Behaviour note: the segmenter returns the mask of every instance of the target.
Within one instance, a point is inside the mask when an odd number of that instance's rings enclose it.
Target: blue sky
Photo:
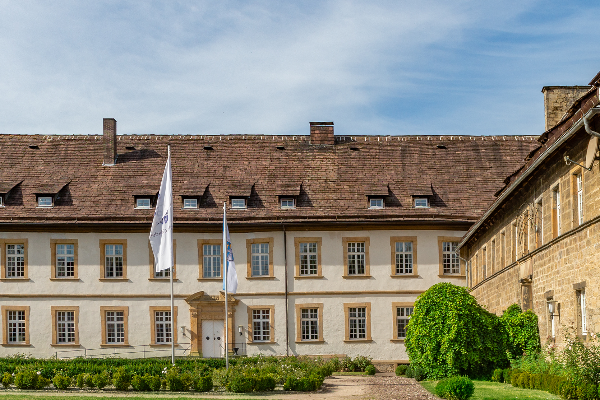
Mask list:
[[[336,135],[380,134],[385,135],[484,135],[541,134],[544,129],[542,86],[552,85],[586,85],[600,69],[600,47],[596,34],[600,4],[589,1],[456,1],[280,1],[56,1],[0,0],[0,132],[20,134],[101,134],[103,116],[116,118],[119,134],[308,134],[308,121],[334,121]]]

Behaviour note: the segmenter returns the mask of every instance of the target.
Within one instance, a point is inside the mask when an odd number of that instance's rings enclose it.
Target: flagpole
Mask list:
[[[225,298],[225,319],[224,323],[225,331],[225,351],[226,369],[227,371],[229,366],[228,353],[228,290],[227,286],[228,276],[227,270],[228,271],[227,245],[226,228],[226,202],[224,202],[223,209],[224,214],[223,219],[223,244],[222,248],[223,252],[224,278]]]
[[[171,339],[172,361],[172,365],[175,366],[175,340],[176,334],[174,322],[175,318],[174,309],[174,298],[173,283],[174,265],[171,259],[170,276],[170,289],[171,311],[171,333],[172,337]],[[168,158],[170,161],[170,145],[168,145]],[[171,195],[171,200],[170,209],[173,210],[172,197]],[[172,243],[170,243],[171,248],[173,248]]]

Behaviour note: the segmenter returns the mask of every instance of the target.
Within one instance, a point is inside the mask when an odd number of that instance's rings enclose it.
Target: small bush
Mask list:
[[[94,375],[89,373],[85,374],[84,375],[84,380],[85,386],[91,389],[94,389],[96,386],[93,379]]]
[[[212,377],[213,375],[213,382],[214,386],[219,387],[226,387],[228,382],[229,376],[229,371],[224,368],[220,369],[217,369],[213,370]]]
[[[368,357],[361,356],[357,356],[351,361],[354,365],[354,370],[357,371],[361,371],[359,372],[365,371],[368,366],[372,365],[372,359]]]
[[[502,378],[504,383],[510,383],[511,381],[512,368],[506,368],[504,369],[503,370],[503,374]]]
[[[323,382],[322,378],[314,374],[309,376],[299,377],[289,376],[286,381],[284,385],[284,390],[307,391],[313,391],[318,390],[321,386]]]
[[[413,378],[417,381],[421,381],[425,379],[426,378],[426,374],[424,369],[418,366],[415,366],[413,369]]]
[[[395,372],[396,376],[398,376],[405,375],[408,365],[402,364],[400,364],[396,367]]]
[[[408,378],[412,378],[414,377],[414,373],[413,366],[411,365],[409,365],[406,370],[405,372],[405,376]]]
[[[467,377],[456,376],[441,380],[436,387],[435,391],[438,396],[451,400],[467,400],[474,394],[474,383]]]
[[[83,373],[81,373],[77,375],[75,379],[75,383],[78,388],[83,389],[85,386],[85,374]]]
[[[567,400],[579,400],[578,394],[577,391],[577,387],[578,387],[576,383],[572,381],[565,381],[567,382],[563,382],[560,386],[560,393],[561,397]]]
[[[493,372],[491,380],[494,382],[504,383],[503,382],[503,369],[495,369]]]
[[[13,384],[14,380],[14,376],[10,373],[5,371],[2,377],[2,385],[6,388],[10,387]]]
[[[261,391],[259,392],[267,391],[271,391],[275,389],[276,383],[275,378],[271,375],[267,374],[263,374],[263,375],[258,376],[256,382],[256,387],[253,389],[256,391]]]
[[[596,400],[598,395],[598,387],[591,383],[581,383],[577,385],[577,396],[579,400]]]
[[[135,391],[149,391],[150,387],[147,381],[142,376],[138,375],[134,375],[131,381],[131,385]]]
[[[208,376],[200,376],[198,380],[195,383],[195,385],[194,390],[200,392],[207,392],[213,389],[213,381],[211,375],[206,375]]]
[[[376,369],[373,365],[369,365],[365,368],[365,372],[369,375],[375,375],[376,371]]]
[[[67,376],[63,373],[57,373],[52,380],[52,382],[55,387],[60,390],[67,390],[71,383],[71,378]]]
[[[51,380],[47,378],[42,375],[39,375],[36,384],[36,389],[39,390],[43,389],[47,387],[51,384]]]
[[[256,384],[255,381],[256,379],[254,377],[250,377],[243,375],[235,375],[230,378],[227,384],[227,389],[232,392],[237,393],[245,393],[252,392]]]
[[[161,380],[159,376],[151,375],[145,375],[144,377],[151,391],[159,391],[161,388]]]
[[[30,369],[26,369],[18,372],[15,377],[14,382],[15,386],[19,389],[24,390],[30,390],[37,389],[38,384],[38,380],[39,374],[35,371]]]
[[[93,375],[92,380],[94,386],[101,390],[105,388],[110,382],[110,378],[108,372],[104,371],[103,372]]]
[[[124,391],[128,390],[131,383],[131,375],[123,367],[119,367],[113,374],[113,384],[117,390]]]

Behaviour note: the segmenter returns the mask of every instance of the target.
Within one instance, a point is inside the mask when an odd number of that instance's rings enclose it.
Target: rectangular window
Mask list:
[[[136,198],[136,208],[141,209],[150,209],[151,207],[151,201],[149,197],[139,197],[141,198]]]
[[[119,244],[106,244],[105,247],[105,278],[124,278],[123,267],[123,245]]]
[[[186,209],[194,209],[198,208],[198,199],[196,198],[184,198],[183,203],[183,208]]]
[[[460,274],[460,261],[458,255],[456,253],[458,242],[448,242],[444,241],[442,244],[442,254],[443,274]]]
[[[348,275],[365,275],[365,242],[347,242],[347,255]]]
[[[25,244],[6,244],[6,278],[25,278]]]
[[[207,279],[214,278],[221,278],[221,245],[207,244],[203,244],[203,278]]]
[[[483,279],[486,279],[487,277],[487,249],[485,246],[482,250],[482,263]]]
[[[519,251],[518,253],[519,244],[518,231],[518,227],[517,223],[513,223],[513,248],[514,246],[513,253],[514,261],[516,262],[518,259]]]
[[[428,198],[415,198],[414,200],[414,204],[415,208],[428,208],[429,206]]]
[[[7,320],[8,334],[8,344],[24,344],[26,341],[26,321],[25,310],[21,311],[7,311],[6,316]]]
[[[535,235],[536,249],[543,245],[543,204],[541,199],[536,202],[535,209]]]
[[[246,199],[244,198],[232,198],[231,201],[231,208],[236,209],[245,209],[247,208],[246,203]]]
[[[270,309],[253,309],[252,312],[252,334],[253,342],[267,342],[271,341],[270,326]]]
[[[580,290],[576,290],[576,301],[577,321],[578,335],[587,335],[587,324],[586,307],[586,303],[585,288],[581,288]]]
[[[584,220],[583,199],[583,186],[582,173],[580,173],[576,175],[576,183],[577,197],[576,201],[577,207],[577,215],[578,223],[579,225],[583,224]]]
[[[56,278],[73,278],[75,275],[75,248],[74,244],[56,244]]]
[[[252,276],[269,276],[269,243],[255,243],[251,245],[251,254]]]
[[[502,230],[501,235],[501,250],[500,255],[501,259],[500,264],[500,268],[502,269],[506,267],[506,232]]]
[[[59,344],[70,344],[75,343],[75,311],[56,311],[56,320],[57,342]]]
[[[106,311],[106,344],[123,344],[125,340],[125,334],[124,311]]]
[[[0,195],[0,207],[4,207],[4,195]]]
[[[414,308],[412,307],[396,307],[396,321],[397,335],[397,339],[402,339],[406,338],[406,328],[408,324],[411,315],[412,315]]]
[[[362,339],[366,339],[366,307],[352,307],[348,309],[349,317],[349,336],[350,340]]]
[[[396,275],[405,274],[413,274],[413,249],[412,242],[395,242],[395,263],[396,269],[395,271]]]
[[[384,207],[384,203],[383,198],[370,198],[369,208],[374,209],[383,209]]]
[[[53,198],[50,196],[38,196],[38,207],[52,207],[53,205]]]
[[[318,308],[309,308],[307,309],[301,309],[301,340],[305,341],[312,340],[319,340],[319,333]]]
[[[175,270],[174,271],[173,279],[175,280],[177,277],[177,243],[175,239],[173,239],[173,268],[168,268],[163,270],[157,271],[156,268],[156,263],[150,242],[148,242],[149,254],[149,279],[170,279],[171,269]],[[124,247],[124,253],[126,253],[126,249]]]
[[[154,262],[153,271],[153,277],[158,279],[165,278],[170,278],[170,268],[158,271],[156,269],[156,262],[154,259],[153,264]]]
[[[316,242],[312,243],[299,243],[300,271],[300,276],[313,275],[318,275],[318,266],[317,261],[318,251],[318,247]]]
[[[171,319],[171,311],[155,311],[154,316],[154,322],[155,344],[170,344],[172,340]]]
[[[281,198],[280,203],[281,210],[282,209],[294,209],[295,207],[295,199],[293,198]]]
[[[552,217],[553,231],[553,239],[561,234],[561,214],[560,209],[561,205],[560,198],[560,191],[558,186],[553,189],[552,193],[553,201]]]

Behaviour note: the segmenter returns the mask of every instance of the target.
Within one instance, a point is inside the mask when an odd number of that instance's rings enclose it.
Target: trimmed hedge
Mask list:
[[[396,367],[395,372],[396,376],[398,376],[405,375],[408,365],[402,364],[400,364]]]
[[[474,384],[470,378],[461,376],[456,376],[454,377],[446,378],[439,381],[435,388],[435,394],[440,397],[452,400],[467,400],[474,394]]]

